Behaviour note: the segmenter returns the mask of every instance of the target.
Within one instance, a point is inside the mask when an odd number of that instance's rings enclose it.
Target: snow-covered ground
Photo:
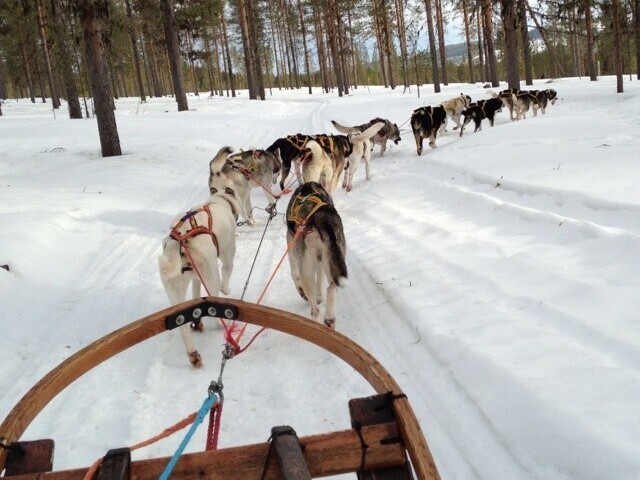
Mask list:
[[[379,115],[402,125],[403,139],[381,158],[376,148],[369,182],[361,164],[351,193],[339,192],[334,196],[347,233],[349,284],[338,293],[337,328],[371,352],[399,382],[417,414],[443,479],[640,479],[640,82],[625,79],[625,94],[615,94],[615,79],[562,79],[534,87],[557,89],[560,100],[543,115],[512,123],[504,110],[493,127],[459,137],[454,131],[438,139],[438,148],[418,156],[408,122],[413,108],[437,103],[463,92],[477,99],[488,97],[481,85],[453,84],[436,96],[429,86],[407,92],[361,87],[344,99],[332,94],[274,91],[266,102],[249,101],[245,93],[234,99],[189,97],[190,112],[178,113],[172,99],[153,99],[141,105],[134,99],[117,100],[117,119],[124,156],[101,159],[95,120],[70,120],[25,100],[5,102],[0,120],[0,264],[9,264],[10,271],[0,270],[0,420],[36,381],[70,355],[106,333],[169,305],[157,272],[157,256],[173,216],[207,199],[208,162],[221,146],[266,147],[279,137],[295,133],[334,133],[329,120],[359,124]],[[223,337],[211,320],[196,341],[206,366],[197,371],[189,367],[178,332],[158,336],[94,369],[54,400],[27,430],[24,439],[55,438],[57,469],[88,465],[111,448],[130,445],[158,433],[202,405],[210,381],[218,376]],[[300,436],[349,428],[347,400],[374,392],[352,369],[323,350],[268,330],[244,353],[229,361],[225,370],[225,407],[219,445],[223,447],[266,441],[273,425],[292,425]],[[269,225],[244,300],[256,301],[286,247],[282,215]],[[258,225],[240,227],[231,296],[240,298],[266,222],[267,214],[257,210]],[[308,308],[294,290],[286,261],[261,303],[307,316]],[[134,454],[135,459],[172,454],[183,433]],[[204,450],[205,425],[198,430],[187,451]],[[261,191],[253,190],[253,205],[266,205]],[[277,204],[284,213],[287,197]]]

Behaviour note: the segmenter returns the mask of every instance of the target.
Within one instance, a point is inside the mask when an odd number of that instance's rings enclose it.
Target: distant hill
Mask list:
[[[467,48],[466,43],[455,43],[457,44],[446,45],[445,50],[445,54],[447,59],[451,59],[452,61],[457,62],[467,55]],[[541,38],[539,31],[537,29],[533,29],[528,32],[529,39],[532,41],[540,40]],[[472,38],[472,44],[475,48],[476,42]]]

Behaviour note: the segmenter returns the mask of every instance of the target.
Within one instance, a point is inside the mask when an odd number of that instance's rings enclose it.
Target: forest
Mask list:
[[[312,86],[342,96],[364,85],[382,85],[392,89],[431,84],[435,92],[452,82],[484,82],[494,87],[505,79],[510,89],[532,84],[533,79],[588,76],[594,82],[601,75],[617,75],[617,92],[623,92],[623,73],[640,78],[640,0],[234,0],[3,0],[0,4],[0,102],[9,98],[49,102],[55,111],[65,99],[70,119],[97,117],[103,156],[121,155],[112,99],[122,97],[175,97],[178,111],[189,110],[187,95],[236,96],[239,90],[248,90],[249,99],[265,100],[273,89],[306,89],[312,95]],[[465,41],[454,49],[445,45],[446,34],[457,35]]]

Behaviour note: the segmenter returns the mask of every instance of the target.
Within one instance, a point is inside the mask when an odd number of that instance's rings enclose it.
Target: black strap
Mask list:
[[[360,421],[352,422],[353,427],[358,435],[361,445],[361,461],[360,465],[359,470],[360,475],[363,475],[365,471],[366,452],[369,446],[364,440],[362,433],[362,424]]]

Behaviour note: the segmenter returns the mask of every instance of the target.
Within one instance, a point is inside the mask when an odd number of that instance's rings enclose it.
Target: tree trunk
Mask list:
[[[277,82],[278,89],[281,90],[283,85],[282,84],[283,79],[282,76],[280,59],[278,55],[278,44],[276,40],[276,33],[277,25],[274,19],[273,7],[273,3],[269,0],[268,5],[269,20],[271,35],[271,44],[273,52],[275,66],[276,70]],[[279,53],[282,55],[282,52]]]
[[[105,63],[106,51],[101,31],[101,23],[107,21],[108,0],[77,0],[76,4],[79,10],[87,56],[89,76],[97,119],[101,148],[103,157],[122,155],[114,111],[111,105],[111,94],[109,86],[107,68]]]
[[[389,26],[389,20],[386,0],[380,0],[382,20],[382,28],[384,40],[385,57],[387,61],[389,77],[389,82],[392,90],[396,88],[396,83],[394,71],[393,58],[396,54],[392,50],[392,45],[391,32]]]
[[[227,74],[229,79],[231,90],[232,97],[236,98],[235,79],[233,72],[233,68],[231,60],[228,37],[226,26],[226,20],[224,14],[224,8],[221,13],[221,23],[223,35],[224,49],[224,56],[225,54],[228,69]]]
[[[482,0],[482,10],[484,21],[484,27],[487,50],[487,62],[489,74],[489,78],[493,87],[498,87],[499,85],[497,70],[497,63],[495,51],[493,32],[493,15],[492,0]]]
[[[582,75],[579,58],[578,47],[578,39],[576,15],[576,9],[575,4],[572,3],[569,7],[568,12],[568,21],[570,46],[572,59],[572,76],[577,77],[581,77]]]
[[[353,32],[352,21],[352,5],[348,5],[347,12],[348,23],[349,29],[349,38],[351,54],[351,58],[353,74],[353,84],[355,89],[359,88],[358,87],[358,82],[357,67],[356,52]]]
[[[39,33],[41,41],[42,50],[46,68],[53,108],[56,109],[60,107],[60,100],[55,86],[53,72],[50,57],[48,44],[45,25],[44,11],[41,0],[36,0],[36,9]]]
[[[533,85],[533,78],[530,43],[529,38],[525,0],[518,0],[518,10],[520,29],[522,41],[526,85]]]
[[[306,33],[306,29],[301,0],[298,0],[298,11],[301,28],[302,37],[305,62],[306,77],[308,88],[308,93],[312,95],[312,82],[311,77],[309,56],[307,44]]]
[[[591,0],[584,0],[585,22],[587,49],[587,66],[591,81],[597,81],[597,75],[594,57],[594,39],[592,21],[592,9]]]
[[[53,22],[53,28],[61,67],[63,76],[70,119],[81,119],[83,118],[77,90],[76,81],[71,64],[71,60],[72,56],[68,49],[66,42],[64,18],[60,13],[58,2],[60,0],[50,0]]]
[[[23,64],[23,69],[28,90],[30,98],[32,103],[36,103],[35,99],[35,95],[33,81],[31,74],[28,57],[26,49],[24,40],[23,31],[21,25],[18,25],[19,31],[19,36],[18,40]]]
[[[261,38],[259,37],[256,22],[256,10],[254,0],[245,0],[246,4],[246,14],[248,15],[247,19],[251,38],[251,51],[253,67],[253,70],[255,74],[256,91],[258,99],[266,100],[262,67],[259,51],[259,45]]]
[[[296,89],[300,89],[300,82],[296,46],[293,37],[289,16],[287,11],[288,5],[286,2],[282,1],[282,8],[284,27],[285,29],[286,41],[288,41],[289,48],[288,48],[291,53],[291,58],[293,70],[293,83]]]
[[[517,36],[516,31],[517,27],[516,22],[516,5],[515,0],[501,0],[501,6],[502,20],[505,37],[505,54],[506,76],[509,89],[520,89],[520,82],[518,56]]]
[[[380,10],[379,4],[377,4],[376,0],[372,0],[374,21],[379,60],[383,83],[385,88],[389,87],[388,74],[385,59],[385,44],[382,26]]]
[[[404,9],[403,0],[395,0],[395,9],[397,22],[397,26],[400,48],[401,60],[403,77],[403,81],[405,89],[409,88],[409,80],[408,53],[406,35],[406,28],[404,16]]]
[[[621,40],[620,17],[620,9],[619,0],[612,0],[612,12],[613,34],[614,59],[616,76],[617,78],[617,93],[623,93],[623,68],[622,61]]]
[[[193,44],[191,40],[191,35],[188,31],[185,35],[187,44],[188,54],[188,59],[191,70],[194,88],[194,94],[199,97],[199,93],[198,78],[196,68],[193,58],[194,53]]]
[[[467,49],[467,54],[469,67],[470,77],[470,83],[475,83],[475,78],[473,58],[471,47],[469,21],[466,0],[462,0],[462,4],[464,23],[465,33],[465,37]]]
[[[636,78],[640,81],[640,0],[634,0],[633,19],[633,30],[635,39],[636,49]]]
[[[142,102],[145,102],[146,100],[140,64],[140,57],[138,47],[137,37],[134,25],[134,20],[130,3],[130,0],[125,0],[126,11],[129,22],[128,29],[129,34],[132,46],[133,56],[133,60],[139,95]]]
[[[339,57],[339,52],[335,18],[336,20],[338,15],[336,4],[336,0],[328,0],[327,2],[326,23],[328,27],[328,37],[335,74],[339,97],[343,96],[345,89],[344,78]]]
[[[443,20],[441,0],[435,0],[437,29],[438,33],[438,39],[439,51],[441,66],[442,81],[445,86],[448,86],[448,81],[446,65],[446,53],[444,35],[444,25]]]
[[[322,83],[323,89],[325,93],[329,93],[329,84],[326,60],[326,55],[324,47],[322,21],[315,4],[316,3],[312,3],[313,14],[314,18],[314,27],[316,43],[316,48],[318,55],[318,61]]]
[[[203,37],[203,42],[205,50],[207,57],[207,75],[209,83],[210,95],[212,98],[216,92],[216,88],[214,85],[214,70],[212,66],[214,62],[214,57],[219,72],[219,61],[216,48],[215,56],[210,47],[209,38],[209,33],[206,28]]]
[[[440,84],[438,66],[437,57],[435,36],[433,22],[432,5],[430,0],[425,0],[426,17],[427,21],[429,43],[432,68],[432,73],[434,89],[435,94],[441,91]]]
[[[167,55],[168,55],[175,98],[178,105],[178,111],[183,111],[188,110],[188,106],[186,94],[184,87],[182,68],[182,61],[177,31],[175,25],[173,6],[173,0],[161,0],[161,7],[163,19],[165,37],[167,46]]]
[[[480,67],[480,73],[481,81],[488,81],[489,77],[488,72],[484,58],[483,30],[482,28],[481,15],[479,8],[476,8],[476,20],[477,28],[476,26],[477,33],[478,51]]]
[[[246,78],[250,99],[258,99],[254,67],[251,59],[252,55],[251,38],[247,17],[245,0],[237,0],[238,12],[238,19],[241,30],[242,42],[244,55]]]

